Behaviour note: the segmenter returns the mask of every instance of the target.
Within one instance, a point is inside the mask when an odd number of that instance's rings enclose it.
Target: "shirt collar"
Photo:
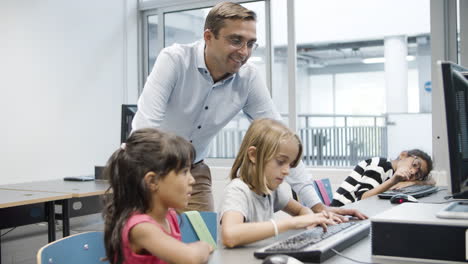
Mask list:
[[[205,62],[204,56],[204,52],[205,44],[204,40],[200,40],[197,44],[197,48],[196,65],[199,70],[204,73],[205,71],[208,72],[208,69]]]

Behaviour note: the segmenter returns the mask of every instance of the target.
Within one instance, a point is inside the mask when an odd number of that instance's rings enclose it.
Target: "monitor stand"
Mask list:
[[[455,199],[468,199],[468,190],[466,190],[464,191],[453,195],[454,200]]]

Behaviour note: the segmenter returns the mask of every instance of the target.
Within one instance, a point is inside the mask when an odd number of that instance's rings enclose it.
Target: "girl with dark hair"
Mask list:
[[[185,208],[191,195],[194,179],[190,172],[191,165],[195,156],[195,151],[191,144],[182,138],[173,134],[164,133],[156,129],[148,128],[134,131],[125,143],[111,155],[103,174],[110,183],[110,188],[107,192],[106,206],[104,211],[105,225],[105,243],[107,258],[112,264],[131,263],[205,263],[213,249],[208,243],[200,241],[188,244],[181,242],[181,236],[176,213],[173,208],[180,209]]]
[[[435,181],[428,175],[433,167],[433,163],[431,157],[423,151],[418,149],[409,150],[401,152],[397,159],[393,160],[381,157],[376,157],[359,162],[350,174],[339,187],[333,196],[334,198],[330,206],[340,206],[377,195],[388,190],[401,188],[416,184],[423,185],[435,185]]]

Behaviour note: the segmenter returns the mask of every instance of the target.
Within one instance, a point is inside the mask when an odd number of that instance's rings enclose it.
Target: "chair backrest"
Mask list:
[[[314,180],[314,187],[319,197],[324,204],[328,206],[331,202],[333,199],[333,194],[331,184],[329,178],[325,178],[323,179]]]
[[[50,243],[40,249],[37,254],[37,264],[60,264],[64,263],[71,264],[80,264],[84,263],[91,264],[108,264],[108,261],[103,261],[106,257],[104,242],[103,232],[84,232],[86,233],[81,233],[67,237],[61,239]]]

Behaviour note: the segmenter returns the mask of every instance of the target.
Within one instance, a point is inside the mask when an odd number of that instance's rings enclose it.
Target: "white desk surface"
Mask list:
[[[71,194],[72,198],[76,198],[83,197],[100,195],[104,194],[109,187],[109,182],[100,180],[94,181],[65,181],[62,179],[58,180],[53,180],[41,181],[29,182],[14,184],[0,185],[0,189],[18,190],[31,191],[36,191],[54,193],[62,193]]]
[[[253,252],[257,249],[268,245],[274,242],[276,238],[271,238],[241,247],[232,249],[227,249],[223,247],[221,241],[218,241],[218,249],[211,255],[209,262],[211,264],[246,264],[255,263],[260,264],[264,260],[257,259],[253,256]],[[368,262],[392,264],[413,263],[426,263],[428,262],[401,261],[403,260],[396,261],[392,260],[372,258],[371,251],[371,239],[369,235],[355,244],[345,249],[341,253],[356,260]],[[370,217],[398,205],[392,204],[387,200],[380,199],[376,196],[346,206],[346,208],[354,208],[359,210],[363,213]],[[444,198],[447,194],[447,191],[443,190],[430,196],[418,199],[422,203],[430,203],[445,202]],[[339,256],[335,255],[323,263],[329,264],[334,263],[341,264],[356,263]],[[292,230],[279,235],[277,239],[281,240],[301,231],[299,230]]]
[[[38,203],[42,203],[52,201],[67,199],[71,198],[72,194],[62,193],[41,192],[33,191],[9,190],[4,189],[0,189],[0,208],[6,208],[24,205],[34,204]]]

